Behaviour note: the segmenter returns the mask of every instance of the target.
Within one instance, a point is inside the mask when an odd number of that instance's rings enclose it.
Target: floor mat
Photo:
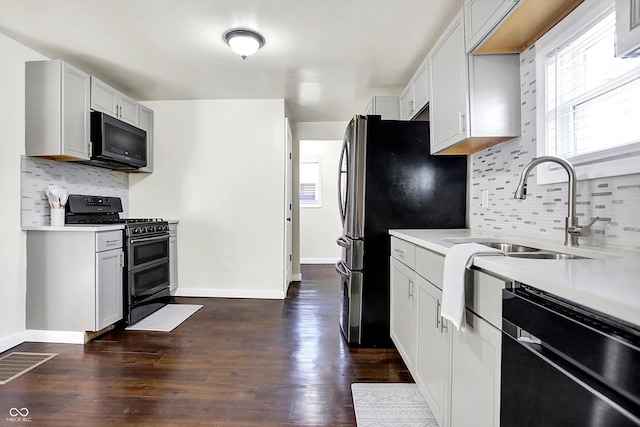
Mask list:
[[[126,330],[158,331],[165,332],[169,332],[177,327],[202,307],[202,305],[178,304],[168,304],[135,324],[127,327]]]
[[[0,359],[0,385],[3,385],[51,359],[57,355],[57,353],[39,353],[17,352],[13,352],[1,358]]]
[[[440,427],[415,383],[355,383],[351,385],[357,424],[358,427]]]

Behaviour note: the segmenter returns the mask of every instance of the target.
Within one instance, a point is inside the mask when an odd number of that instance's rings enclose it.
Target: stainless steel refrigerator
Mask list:
[[[342,234],[336,241],[342,248],[342,258],[336,265],[342,284],[340,327],[348,343],[365,347],[388,347],[392,344],[389,336],[390,288],[390,242],[389,229],[432,228],[465,228],[467,161],[466,156],[430,156],[428,122],[383,120],[378,116],[355,116],[347,126],[341,153],[338,190],[340,213],[343,226]]]

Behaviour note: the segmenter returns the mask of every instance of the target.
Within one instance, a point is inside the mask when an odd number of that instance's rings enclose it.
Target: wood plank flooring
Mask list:
[[[332,266],[306,265],[302,267],[303,283],[292,283],[286,300],[215,299],[211,298],[174,298],[175,303],[203,304],[205,306],[171,333],[116,330],[83,346],[39,343],[24,343],[0,355],[13,351],[56,352],[58,356],[0,388],[0,426],[25,424],[5,421],[11,408],[28,408],[31,426],[283,426],[356,426],[350,387],[353,382],[408,382],[412,379],[396,350],[351,348],[345,344],[338,326],[340,282]]]

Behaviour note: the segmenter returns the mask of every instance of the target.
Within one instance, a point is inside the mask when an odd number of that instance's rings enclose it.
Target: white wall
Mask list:
[[[178,228],[178,295],[284,298],[284,180],[285,154],[284,125],[285,111],[284,100],[198,100],[194,101],[162,101],[144,102],[154,113],[154,171],[151,175],[130,174],[130,215],[134,217],[157,216],[180,221]]]
[[[20,173],[21,157],[24,153],[25,139],[24,135],[25,123],[25,80],[24,61],[48,59],[40,54],[0,34],[0,146],[2,150],[0,161],[0,223],[0,352],[21,342],[19,335],[25,330],[26,260],[26,234],[21,230],[20,219]]]
[[[302,140],[299,143],[300,157],[309,156],[316,156],[321,158],[322,171],[321,200],[321,207],[300,207],[300,260],[301,264],[335,263],[341,256],[341,251],[336,243],[336,239],[341,233],[341,225],[337,197],[337,177],[339,159],[343,140],[332,141]]]
[[[293,186],[293,260],[294,258],[293,272],[297,279],[301,280],[300,265],[300,233],[299,183],[298,179],[299,153],[299,140],[342,140],[348,123],[349,118],[346,118],[344,122],[302,122],[292,123],[293,141],[293,175],[294,179]]]

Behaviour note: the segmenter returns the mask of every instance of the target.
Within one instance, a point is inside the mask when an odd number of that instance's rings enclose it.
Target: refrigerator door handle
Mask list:
[[[336,243],[341,247],[348,249],[350,249],[352,246],[351,242],[345,239],[341,236],[342,237],[337,238]]]
[[[342,261],[338,261],[335,265],[335,268],[338,273],[343,277],[348,279],[349,277],[350,279],[350,274],[347,270]]]
[[[338,188],[338,204],[342,226],[344,226],[346,215],[346,202],[348,198],[348,165],[349,159],[347,138],[345,137],[341,152],[339,163]],[[345,179],[342,178],[344,174]],[[342,190],[344,185],[344,191]]]

